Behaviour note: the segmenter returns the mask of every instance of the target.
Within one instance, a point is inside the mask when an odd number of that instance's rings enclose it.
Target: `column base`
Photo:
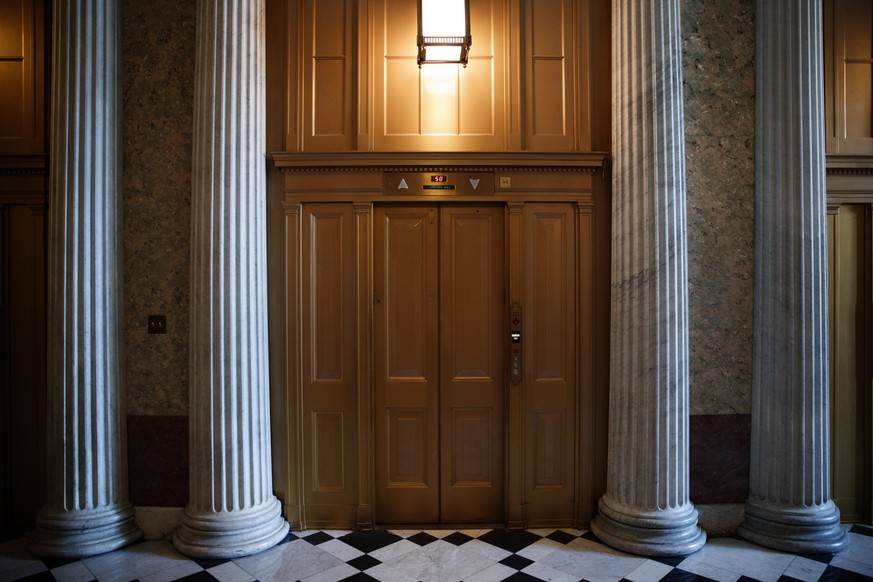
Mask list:
[[[43,557],[66,558],[81,558],[108,552],[121,548],[141,538],[144,533],[135,525],[135,509],[130,503],[93,509],[73,510],[59,510],[46,506],[41,509],[37,517],[35,530],[29,537],[28,549],[33,553]]]
[[[706,541],[706,534],[698,525],[697,512],[692,503],[688,503],[677,509],[655,510],[643,509],[618,502],[604,494],[598,503],[599,513],[591,523],[591,531],[602,541],[610,546],[623,551],[646,556],[681,556],[691,554],[701,549]]]
[[[849,537],[840,523],[840,511],[831,500],[821,506],[788,506],[760,500],[748,500],[745,507],[745,522],[736,530],[740,537],[756,544],[778,550],[795,553],[836,553],[848,548]]]
[[[242,510],[215,512],[198,512],[189,505],[182,513],[180,526],[173,538],[173,543],[177,550],[188,556],[196,558],[224,559],[240,557],[257,553],[273,547],[285,538],[289,530],[289,525],[281,516],[281,504],[274,496],[255,508]]]

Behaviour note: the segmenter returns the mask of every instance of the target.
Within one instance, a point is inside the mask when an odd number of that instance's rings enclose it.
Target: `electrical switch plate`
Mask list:
[[[148,315],[148,334],[166,334],[166,315]]]

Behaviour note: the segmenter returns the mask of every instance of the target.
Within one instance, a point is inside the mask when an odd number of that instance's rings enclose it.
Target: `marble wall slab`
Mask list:
[[[122,85],[124,116],[123,154],[124,222],[124,273],[127,407],[130,415],[155,414],[188,415],[188,314],[190,275],[189,245],[192,154],[194,46],[196,3],[189,0],[124,0],[122,7]],[[151,314],[164,314],[167,318],[167,334],[147,334],[147,316]]]
[[[685,107],[689,288],[690,363],[690,414],[749,414],[751,408],[752,332],[754,240],[754,174],[755,4],[753,0],[683,0],[682,5],[683,65]]]

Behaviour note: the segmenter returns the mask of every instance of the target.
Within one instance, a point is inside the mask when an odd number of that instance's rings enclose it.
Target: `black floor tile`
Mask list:
[[[534,561],[524,557],[516,554],[512,554],[499,562],[501,564],[506,566],[517,570],[521,570],[534,563]]]
[[[377,550],[402,540],[401,537],[384,530],[372,530],[374,531],[363,532],[357,531],[341,536],[339,539],[348,545],[364,553],[370,553]]]
[[[709,578],[702,576],[676,568],[674,568],[667,575],[662,578],[660,582],[714,582]]]
[[[203,571],[178,579],[173,582],[216,582],[218,579],[213,576],[208,572]]]
[[[504,579],[504,582],[542,582],[542,580],[538,578],[522,572],[516,572],[516,573]]]
[[[322,531],[319,531],[312,534],[303,537],[302,539],[307,542],[313,545],[318,545],[329,541],[335,538]]]
[[[873,527],[862,525],[853,525],[849,531],[852,533],[857,534],[873,537]]]
[[[194,558],[190,558],[201,567],[207,569],[221,565],[231,560],[228,559],[216,559]]]
[[[453,533],[443,538],[444,541],[451,543],[457,546],[464,544],[474,539],[470,536],[466,534],[459,532],[453,532]]]
[[[421,546],[427,545],[437,540],[437,538],[425,532],[420,532],[406,539]]]
[[[578,538],[578,536],[569,533],[561,530],[557,530],[545,537],[551,540],[565,545],[569,543]]]
[[[655,556],[648,559],[673,567],[675,567],[682,563],[686,558],[686,556]]]
[[[834,582],[838,581],[843,582],[870,582],[873,578],[829,565],[819,579],[819,582]]]
[[[341,582],[379,582],[378,579],[372,577],[368,575],[364,572],[360,572],[353,575],[343,579]]]
[[[353,559],[347,562],[347,564],[361,571],[364,571],[380,564],[381,562],[377,559],[373,557],[368,555],[364,555]]]
[[[513,530],[495,529],[479,537],[478,539],[510,552],[515,553],[543,538],[526,530]]]

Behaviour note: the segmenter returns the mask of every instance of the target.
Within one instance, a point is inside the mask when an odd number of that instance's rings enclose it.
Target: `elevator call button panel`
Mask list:
[[[384,194],[396,196],[488,196],[494,194],[495,189],[493,172],[466,172],[435,171],[431,172],[384,172],[383,177]]]

